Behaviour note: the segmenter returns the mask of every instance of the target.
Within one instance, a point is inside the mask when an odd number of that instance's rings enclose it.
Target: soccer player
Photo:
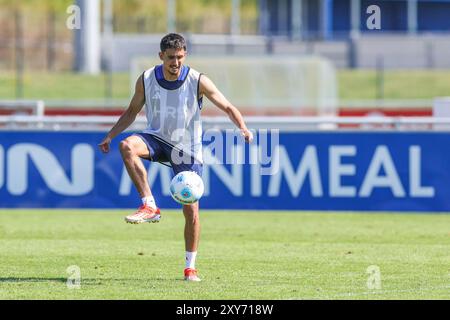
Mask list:
[[[142,199],[142,204],[135,213],[124,218],[130,223],[158,222],[161,218],[161,213],[152,194],[147,178],[147,173],[141,159],[145,159],[155,162],[169,162],[175,174],[184,171],[193,171],[201,176],[202,171],[201,126],[201,116],[202,100],[205,96],[216,106],[227,114],[231,120],[239,129],[246,142],[251,142],[254,136],[248,129],[240,112],[224,96],[207,76],[185,65],[186,51],[186,41],[180,34],[170,33],[161,39],[159,56],[163,64],[147,69],[136,81],[134,95],[131,100],[129,106],[99,145],[100,150],[105,153],[109,152],[111,140],[131,125],[145,103],[145,108],[148,124],[146,129],[142,132],[133,134],[120,142],[119,148],[128,173]],[[195,267],[195,263],[200,234],[199,207],[198,202],[190,205],[183,205],[183,212],[185,219],[184,237],[185,241],[186,261],[184,272],[184,279],[190,281],[200,281]]]

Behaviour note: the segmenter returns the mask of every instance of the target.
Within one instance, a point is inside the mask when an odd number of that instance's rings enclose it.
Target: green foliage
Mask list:
[[[66,8],[75,2],[72,0],[22,0],[18,1],[4,0],[0,0],[0,7],[3,9],[10,9],[17,8],[22,10],[33,11],[39,13],[50,10],[65,12]]]
[[[160,224],[127,225],[122,218],[131,211],[71,210],[0,210],[0,299],[9,299],[259,299],[450,299],[448,267],[450,263],[450,215],[422,214],[343,213],[248,211],[201,211],[202,235],[196,264],[203,281],[199,283],[181,282],[184,265],[183,216],[179,210],[164,210]],[[81,289],[67,289],[68,266],[79,265],[81,273]],[[381,289],[368,289],[368,266],[379,266],[381,273]]]
[[[228,25],[231,18],[231,0],[176,0],[177,31],[182,32],[209,32],[213,31],[225,33],[229,31]],[[167,23],[167,0],[113,0],[113,5],[116,32],[165,32]],[[33,13],[36,15],[41,15],[51,11],[60,16],[65,16],[67,7],[76,2],[73,0],[21,0],[21,2],[5,0],[0,0],[0,9],[8,11],[16,8],[24,12]],[[241,2],[241,16],[243,32],[252,33],[256,33],[258,12],[257,7],[257,0],[245,0]]]
[[[167,9],[167,0],[113,0],[114,8],[114,14],[122,16],[156,16],[154,15],[165,13]],[[215,11],[229,15],[231,12],[231,0],[177,0],[176,5],[177,15],[184,17],[201,15],[209,11]],[[18,1],[4,0],[0,0],[0,4],[2,8],[9,8],[16,7],[27,10],[43,11],[50,9],[57,11],[65,12],[66,8],[72,4],[76,4],[74,0],[22,0]],[[247,15],[251,14],[253,15],[257,14],[257,0],[243,0],[241,3],[241,14]]]

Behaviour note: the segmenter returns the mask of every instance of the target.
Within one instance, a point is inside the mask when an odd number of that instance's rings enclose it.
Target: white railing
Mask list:
[[[36,116],[43,116],[45,111],[45,104],[43,100],[0,100],[0,109],[7,110],[12,110],[16,114],[26,113],[30,113]]]
[[[337,117],[333,116],[305,117],[276,117],[248,116],[244,118],[251,129],[278,129],[284,131],[325,130],[395,130],[400,131],[405,130],[409,131],[414,130],[433,130],[450,131],[450,117]],[[48,116],[26,115],[10,115],[6,116],[0,116],[0,130],[50,130],[54,131],[63,130],[67,130],[84,131],[88,130],[99,131],[106,131],[115,124],[119,117],[117,116]],[[235,127],[228,117],[204,117],[203,119],[203,125],[204,129],[215,128],[226,129]],[[142,130],[146,125],[146,117],[138,116],[135,121],[128,130]]]

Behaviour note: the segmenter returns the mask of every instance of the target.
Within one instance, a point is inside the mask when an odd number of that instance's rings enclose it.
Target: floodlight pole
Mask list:
[[[360,33],[360,29],[361,19],[360,14],[361,16],[361,0],[351,0],[351,28],[350,37],[353,39],[359,37]]]
[[[417,27],[418,23],[417,21],[418,9],[418,5],[417,0],[408,0],[407,4],[408,20],[408,32],[411,34],[415,34],[417,31]]]
[[[167,30],[169,33],[176,32],[176,0],[167,0]]]
[[[302,21],[303,11],[302,13],[303,0],[292,0],[291,17],[291,29],[292,39],[295,40],[301,40],[302,36]]]
[[[81,13],[81,28],[75,30],[75,69],[80,72],[91,74],[98,74],[100,70],[100,7],[99,0],[76,0],[76,3],[80,9]]]
[[[351,10],[350,14],[351,22],[350,20],[351,27],[349,41],[349,52],[350,68],[356,68],[357,64],[356,42],[360,35],[360,31],[361,17],[360,18],[361,10],[361,0],[351,0],[350,5],[351,3]]]
[[[240,0],[231,0],[232,2],[231,21],[231,29],[230,31],[231,35],[239,35],[241,34],[240,17]]]

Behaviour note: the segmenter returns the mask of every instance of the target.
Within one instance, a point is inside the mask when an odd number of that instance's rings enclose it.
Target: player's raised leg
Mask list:
[[[128,173],[138,192],[142,199],[143,205],[139,207],[135,213],[126,217],[125,220],[130,223],[159,222],[161,217],[159,208],[156,207],[156,204],[150,189],[147,178],[147,172],[142,162],[141,158],[150,158],[150,151],[147,146],[141,138],[137,136],[131,136],[120,142],[119,148],[126,168]]]
[[[197,271],[195,267],[195,262],[198,246],[200,235],[199,205],[197,201],[196,203],[189,205],[183,205],[183,212],[185,219],[185,227],[184,232],[186,255],[186,263],[184,271],[184,279],[190,281],[201,281],[197,275]]]

